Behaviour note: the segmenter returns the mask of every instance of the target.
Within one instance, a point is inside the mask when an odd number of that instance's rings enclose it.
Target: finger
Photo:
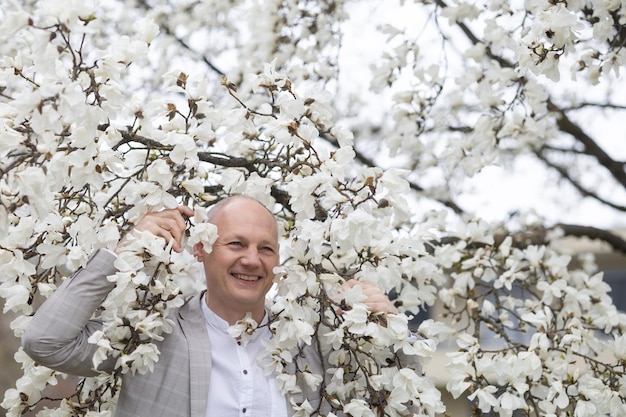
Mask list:
[[[175,220],[178,230],[183,231],[187,228],[187,218],[193,216],[193,211],[189,207],[183,206],[179,206],[178,208],[167,213],[169,214],[165,217]]]
[[[175,236],[169,231],[162,229],[160,229],[158,233],[153,233],[157,236],[162,238],[166,241],[167,245],[171,243],[173,251],[180,252],[180,247],[181,247]]]
[[[362,284],[360,282],[354,279],[350,279],[346,281],[345,281],[343,285],[342,283],[342,287],[353,287],[356,285]]]
[[[373,313],[386,313],[397,314],[398,312],[394,305],[387,299],[386,300],[367,302],[365,303],[369,311]]]
[[[191,210],[187,207],[182,206],[176,209],[170,209],[150,214],[145,217],[151,216],[156,223],[160,223],[166,228],[171,230],[175,227],[183,231],[187,226],[186,220],[184,216],[188,215],[189,211],[182,209],[184,208]],[[191,212],[192,216],[193,214],[192,210]]]
[[[182,239],[186,229],[187,224],[183,216],[189,214],[193,215],[193,211],[189,208],[185,206],[181,206],[176,209],[170,209],[146,214],[134,228],[133,231],[147,231],[156,236],[164,238],[168,243],[173,240],[172,247],[176,252],[180,252],[182,248]]]
[[[171,234],[177,239],[181,237],[184,232],[186,228],[186,223],[180,214],[175,216],[167,217],[160,219],[157,223],[160,227]]]
[[[194,215],[194,210],[191,208],[187,206],[178,206],[176,210],[183,215],[189,217],[193,217]]]
[[[385,293],[374,283],[356,281],[348,284],[351,286],[361,285],[362,293],[365,297],[364,303],[371,313],[388,313],[397,314],[398,311],[393,303],[389,299]]]
[[[152,224],[147,228],[143,230],[148,232],[152,234],[157,237],[163,238],[167,244],[172,244],[172,249],[177,252],[180,252],[182,249],[182,238],[184,231],[181,231],[178,226],[173,220],[171,221],[162,220],[158,223]]]
[[[351,287],[360,286],[361,286],[363,291],[373,291],[380,290],[380,288],[375,284],[370,282],[364,281],[359,281],[355,279],[351,279],[347,281],[341,286]]]
[[[175,215],[162,218],[157,222],[158,228],[154,234],[165,238],[168,243],[173,240],[172,247],[176,252],[180,252],[182,248],[182,241],[187,225],[185,221],[179,213]]]
[[[360,282],[356,281],[350,285],[351,287],[360,286],[362,294],[368,299],[381,299],[386,298],[384,294],[380,288],[376,285],[371,283],[365,282]]]

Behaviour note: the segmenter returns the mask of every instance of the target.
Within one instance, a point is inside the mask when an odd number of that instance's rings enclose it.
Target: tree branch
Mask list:
[[[616,204],[603,198],[596,193],[591,191],[586,188],[579,182],[570,175],[567,169],[552,162],[542,153],[542,148],[535,152],[536,156],[549,167],[557,171],[561,177],[571,184],[582,196],[593,198],[603,204],[620,211],[626,211],[626,206]]]
[[[561,228],[567,236],[583,237],[587,237],[593,240],[600,240],[607,243],[616,251],[626,254],[626,240],[618,235],[610,231],[590,226],[586,226],[560,223],[555,226],[555,228]]]
[[[548,100],[548,109],[557,115],[557,124],[560,130],[570,135],[585,147],[586,154],[595,158],[601,166],[604,166],[611,174],[616,181],[626,188],[626,175],[625,164],[614,160],[588,135],[584,132],[582,128],[571,120],[564,111]]]
[[[365,155],[353,147],[355,154],[356,160],[360,162],[364,165],[370,167],[379,167],[372,158]],[[465,211],[452,200],[446,199],[448,200],[438,200],[440,203],[449,208],[456,214],[463,214]],[[425,189],[418,184],[412,181],[407,179],[407,181],[411,189],[419,193],[424,193]],[[338,142],[334,139],[325,135],[320,135],[320,137],[327,141],[330,144],[336,147],[340,147],[339,146]]]
[[[215,72],[220,76],[224,76],[226,74],[216,66],[205,56],[201,54],[196,51],[182,39],[180,37],[176,36],[169,26],[159,21],[159,26],[166,34],[170,36],[178,42],[182,47],[191,52],[195,54],[200,56],[202,60],[209,68]],[[152,7],[143,0],[139,0],[139,4],[149,11]]]

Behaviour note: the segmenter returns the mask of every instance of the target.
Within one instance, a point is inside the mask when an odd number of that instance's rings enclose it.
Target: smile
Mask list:
[[[248,281],[251,282],[256,281],[261,279],[261,277],[259,276],[248,275],[240,274],[233,273],[232,276],[240,280]]]

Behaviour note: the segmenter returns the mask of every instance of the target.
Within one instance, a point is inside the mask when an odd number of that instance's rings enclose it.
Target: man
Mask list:
[[[161,354],[153,372],[142,374],[125,373],[116,410],[117,417],[144,416],[266,416],[279,417],[293,415],[290,398],[286,398],[278,391],[273,377],[267,376],[256,362],[256,357],[262,348],[262,339],[271,336],[266,325],[257,329],[250,342],[244,346],[228,335],[227,328],[249,313],[259,323],[268,322],[264,300],[274,280],[273,268],[279,265],[279,249],[277,225],[274,216],[264,206],[252,198],[238,196],[222,200],[209,212],[209,221],[217,226],[218,237],[209,254],[205,252],[201,243],[194,245],[194,255],[204,264],[207,291],[187,299],[184,305],[172,311],[169,317],[174,321],[173,331],[156,343]],[[113,265],[116,255],[108,250],[98,250],[86,266],[64,282],[35,314],[22,339],[24,350],[40,364],[70,374],[86,376],[96,375],[92,362],[96,346],[88,342],[89,336],[102,327],[102,322],[91,317],[114,285],[105,278],[117,272]],[[135,227],[135,231],[148,231],[171,242],[174,250],[180,251],[186,227],[184,216],[193,216],[193,211],[186,206],[147,214]],[[368,308],[374,312],[395,312],[393,305],[376,286],[359,283],[363,288]],[[311,349],[310,370],[320,374],[324,373],[318,355]],[[112,358],[100,364],[98,371],[113,372],[116,360]],[[115,251],[123,250],[127,240],[122,238]],[[298,402],[315,393],[304,391]]]

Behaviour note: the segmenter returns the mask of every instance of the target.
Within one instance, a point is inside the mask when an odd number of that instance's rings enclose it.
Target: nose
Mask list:
[[[257,248],[252,246],[248,247],[241,259],[241,263],[246,266],[261,266],[261,258],[259,252]]]

